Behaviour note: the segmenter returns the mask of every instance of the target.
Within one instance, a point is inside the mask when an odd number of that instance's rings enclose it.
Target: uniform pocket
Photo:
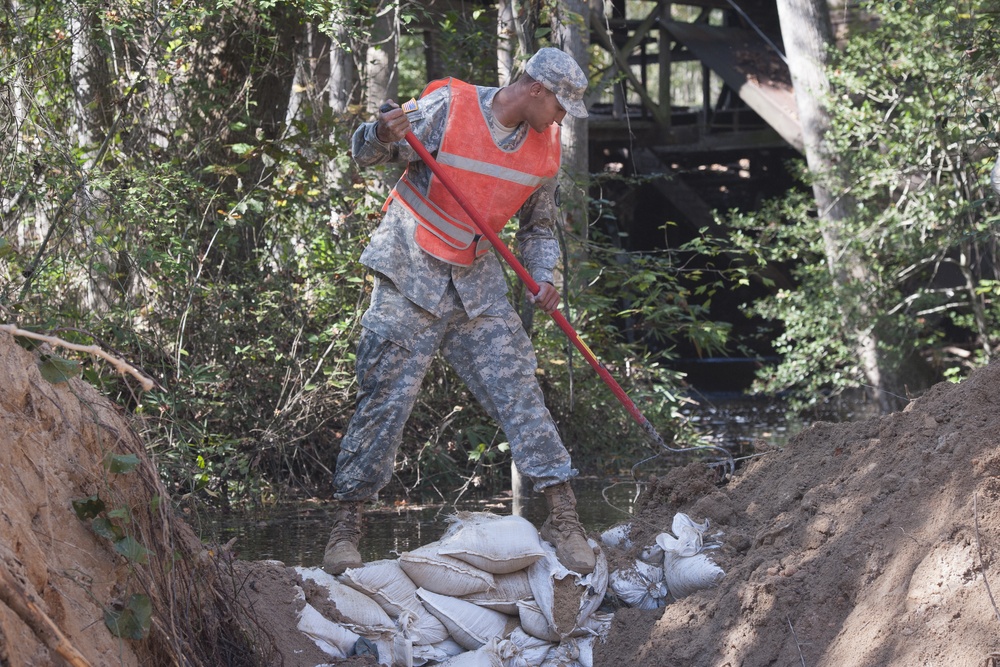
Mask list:
[[[418,306],[401,294],[392,282],[382,276],[377,276],[369,307],[361,318],[361,325],[409,351],[413,351],[413,345],[421,333],[427,330],[438,318]]]

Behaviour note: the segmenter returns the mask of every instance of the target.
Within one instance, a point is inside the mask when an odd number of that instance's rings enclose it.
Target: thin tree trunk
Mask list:
[[[499,86],[506,86],[512,81],[515,70],[515,60],[517,41],[517,27],[514,19],[513,0],[499,0],[497,4],[498,21],[497,30],[497,66]]]
[[[81,305],[86,310],[102,309],[110,298],[110,292],[117,287],[109,269],[118,263],[106,246],[95,242],[101,231],[101,223],[92,217],[101,194],[91,189],[89,174],[95,167],[100,146],[110,129],[112,116],[109,83],[109,66],[98,43],[102,36],[96,10],[69,3],[65,9],[67,31],[71,40],[71,55],[68,74],[73,96],[71,115],[72,140],[82,159],[79,167],[83,175],[81,185],[72,200],[72,215],[68,218],[78,223],[84,252],[93,253]],[[61,224],[57,219],[51,224]]]
[[[366,98],[366,107],[370,113],[374,113],[385,100],[397,100],[399,80],[397,70],[397,64],[400,32],[398,18],[398,0],[391,0],[384,7],[380,6],[375,18],[370,42],[367,53],[365,79],[367,84],[365,92]]]
[[[562,170],[560,182],[561,199],[566,228],[585,241],[588,234],[587,198],[587,185],[589,174],[589,125],[587,119],[579,119],[567,115],[562,124]],[[574,57],[585,73],[589,71],[589,30],[590,8],[587,0],[564,0],[553,15],[554,30],[557,46]]]
[[[825,140],[830,128],[830,116],[824,105],[830,89],[826,71],[834,42],[827,0],[776,0],[785,49],[793,82],[808,167],[814,179],[813,189],[819,218],[822,223],[826,260],[835,290],[841,294],[855,293],[857,301],[853,309],[842,306],[842,316],[846,334],[852,339],[862,370],[873,395],[882,410],[888,412],[892,406],[885,388],[879,361],[874,307],[867,300],[867,286],[875,283],[862,257],[848,246],[844,228],[854,212],[855,204],[851,197],[839,191],[836,184],[839,180],[838,166]]]

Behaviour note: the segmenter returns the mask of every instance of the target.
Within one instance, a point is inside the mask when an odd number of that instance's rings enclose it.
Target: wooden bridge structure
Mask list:
[[[634,249],[674,246],[695,229],[714,226],[713,210],[754,208],[761,198],[776,195],[792,185],[784,164],[801,153],[802,142],[791,81],[784,56],[775,0],[702,0],[630,2],[613,0],[611,15],[590,17],[590,41],[599,47],[603,56],[602,83],[594,88],[613,92],[589,103],[589,160],[591,172],[614,171],[629,176],[654,176],[637,190],[629,188],[618,193],[614,216],[625,246]],[[677,88],[680,71],[685,72],[685,85],[700,73],[700,95],[678,102]],[[665,217],[678,224],[663,230]],[[672,233],[682,238],[666,238]]]

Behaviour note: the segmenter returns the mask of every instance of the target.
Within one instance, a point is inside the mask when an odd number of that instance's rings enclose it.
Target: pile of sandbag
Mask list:
[[[718,585],[725,572],[703,552],[707,549],[718,548],[718,544],[705,542],[705,534],[709,527],[709,522],[697,523],[684,513],[677,513],[672,520],[671,533],[662,533],[656,537],[655,544],[647,546],[640,551],[640,556],[627,566],[615,569],[609,576],[609,587],[622,605],[648,610],[664,606],[670,601],[685,597],[697,591]],[[601,542],[606,547],[622,550],[632,550],[633,546],[630,539],[631,525],[623,524],[601,534]]]
[[[607,636],[613,614],[600,610],[611,580],[617,598],[630,606],[651,607],[717,582],[722,570],[715,567],[709,584],[703,571],[703,534],[707,526],[674,517],[673,535],[663,534],[633,567],[618,569],[609,576],[607,560],[595,541],[589,542],[597,554],[597,568],[586,577],[568,570],[557,560],[553,547],[541,540],[535,527],[524,518],[486,513],[458,513],[443,538],[390,560],[377,560],[333,578],[319,568],[295,568],[303,579],[327,588],[329,604],[305,604],[297,627],[327,653],[337,658],[366,653],[377,654],[380,664],[393,667],[436,665],[451,667],[593,667],[593,642]],[[605,533],[601,539],[608,546],[623,546],[628,530],[619,534]],[[632,590],[638,586],[647,593],[640,595]]]

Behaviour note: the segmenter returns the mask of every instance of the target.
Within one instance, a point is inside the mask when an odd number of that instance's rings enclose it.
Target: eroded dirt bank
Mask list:
[[[839,667],[936,665],[984,667],[1000,663],[1000,613],[989,597],[988,582],[1000,593],[1000,364],[994,363],[959,385],[939,384],[901,413],[850,424],[817,424],[751,463],[726,485],[717,488],[704,466],[690,466],[651,481],[635,519],[633,537],[641,546],[667,530],[676,511],[711,521],[722,547],[712,556],[727,572],[720,585],[654,611],[618,610],[609,639],[595,653],[596,666],[716,666],[799,665]],[[232,561],[223,551],[202,549],[190,529],[154,499],[163,491],[124,413],[80,381],[52,385],[39,376],[37,358],[0,333],[0,570],[4,595],[27,600],[56,627],[70,647],[93,665],[250,664],[312,667],[326,660],[313,643],[294,630],[301,601],[294,599],[295,571],[281,563]],[[0,601],[0,665],[61,665],[53,640],[31,629],[18,605]],[[98,495],[108,509],[130,509],[126,531],[149,552],[126,554],[75,514],[71,501]],[[104,614],[125,604],[135,593],[149,596],[153,611],[146,639],[116,638],[104,624]],[[136,469],[113,474],[105,464],[109,456],[136,456]],[[340,664],[373,664],[357,658]]]

